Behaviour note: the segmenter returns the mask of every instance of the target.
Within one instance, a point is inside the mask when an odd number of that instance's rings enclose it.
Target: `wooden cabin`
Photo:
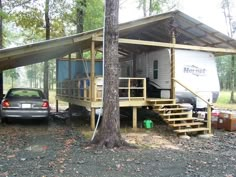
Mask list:
[[[181,12],[175,11],[149,17],[125,23],[119,25],[119,54],[120,61],[125,61],[129,58],[132,62],[132,68],[127,77],[120,77],[120,107],[132,107],[133,111],[133,128],[137,128],[137,108],[144,106],[150,106],[162,116],[163,120],[170,125],[177,134],[184,134],[190,132],[194,132],[211,133],[211,104],[199,95],[188,85],[178,80],[175,76],[176,63],[175,62],[175,50],[180,49],[196,51],[202,51],[214,53],[214,55],[223,55],[236,54],[236,41]],[[97,30],[86,32],[80,34],[19,47],[10,49],[4,49],[0,50],[0,69],[2,70],[39,62],[55,58],[68,58],[63,61],[67,62],[67,70],[65,75],[65,68],[58,68],[57,75],[64,75],[64,78],[57,80],[57,94],[56,99],[64,101],[91,109],[91,128],[95,129],[95,110],[103,106],[102,99],[102,90],[103,82],[102,76],[96,72],[97,53],[102,51],[103,33],[103,29],[97,29]],[[168,98],[153,98],[147,96],[147,77],[138,77],[138,71],[136,67],[137,57],[140,53],[147,53],[164,48],[170,49],[171,58],[170,81],[170,92]],[[191,111],[189,111],[180,104],[176,103],[176,95],[175,89],[177,84],[179,84],[191,93],[207,104],[207,122],[200,121],[192,116]],[[89,64],[89,72],[83,76],[78,74],[73,75],[73,70],[75,66],[81,67],[78,62]],[[90,59],[78,59],[73,57],[72,53],[79,51],[79,49],[90,52]],[[133,94],[138,92],[140,94]]]

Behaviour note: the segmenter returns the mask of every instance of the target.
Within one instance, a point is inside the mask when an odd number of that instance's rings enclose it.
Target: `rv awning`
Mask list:
[[[120,38],[127,39],[168,43],[171,41],[170,33],[172,28],[175,28],[176,32],[176,43],[181,44],[195,46],[220,48],[236,50],[236,41],[197,20],[179,11],[170,12],[145,18],[125,23],[119,25]],[[75,35],[31,44],[12,48],[0,49],[0,70],[4,70],[40,62],[51,59],[64,56],[77,51],[80,48],[84,50],[90,49],[91,45],[92,36],[102,36],[102,29],[99,29]],[[140,53],[145,51],[156,50],[158,46],[142,45],[134,45],[126,43],[120,43],[119,48],[120,55],[129,55],[133,53]],[[97,47],[101,46],[101,43],[97,43]],[[219,52],[214,52],[217,54],[222,54]]]

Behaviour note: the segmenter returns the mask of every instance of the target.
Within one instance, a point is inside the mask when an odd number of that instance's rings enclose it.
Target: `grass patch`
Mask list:
[[[56,105],[56,90],[49,90],[49,104],[52,105]],[[67,102],[59,101],[58,105],[59,103],[59,108],[60,106],[64,107],[68,107],[68,103]]]
[[[236,104],[231,104],[229,103],[231,92],[229,91],[221,91],[218,99],[216,103],[214,103],[214,106],[221,109],[227,109],[236,110]],[[234,97],[236,94],[236,92],[235,94]],[[236,101],[236,98],[235,99]]]

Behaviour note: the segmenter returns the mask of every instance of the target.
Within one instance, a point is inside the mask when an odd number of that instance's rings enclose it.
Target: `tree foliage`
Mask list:
[[[232,6],[234,5],[232,0],[222,0],[222,10],[223,8],[226,24],[228,28],[228,34],[232,39],[233,37],[235,32],[236,26],[235,24],[236,22],[235,20],[233,24],[232,11]],[[235,83],[235,66],[235,56],[232,55],[231,58],[230,79],[231,79],[230,84],[231,95],[230,98],[229,102],[232,103],[236,103],[236,101],[234,97]]]
[[[4,72],[5,76],[11,78],[11,87],[14,87],[14,80],[17,80],[20,76],[20,75],[17,71],[16,69],[9,69],[11,70],[7,70]]]
[[[165,8],[167,12],[168,11],[174,8],[178,2],[178,1],[174,0],[176,1],[170,0],[137,0],[138,4],[138,8],[141,9],[142,9],[144,17],[154,15],[160,13],[164,11]]]
[[[45,29],[46,25],[44,17],[45,1],[25,0],[0,0],[3,1],[3,11],[0,11],[1,17],[4,17],[4,36],[8,36],[4,40],[7,46],[12,45],[17,45],[35,42],[40,41],[45,39]],[[77,8],[76,3],[81,2],[86,0],[49,0],[49,4],[50,34],[51,38],[55,38],[72,34],[76,34],[76,10]],[[103,0],[87,0],[85,5],[80,7],[84,12],[84,22],[83,26],[84,30],[91,30],[103,26],[103,19],[104,7]],[[43,82],[42,75],[43,71],[42,68],[44,67],[37,63],[36,65],[26,67],[27,75],[31,86],[36,87],[43,87],[39,82]],[[56,60],[54,60],[49,62],[49,67],[50,71],[49,75],[50,81],[50,88],[53,88],[53,85],[55,85],[55,63],[52,62]],[[15,29],[13,30],[7,30],[9,29]],[[12,40],[17,39],[19,40]]]

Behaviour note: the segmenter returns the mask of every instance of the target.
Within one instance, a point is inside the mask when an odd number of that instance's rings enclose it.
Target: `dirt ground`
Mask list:
[[[236,133],[215,130],[213,138],[208,139],[204,139],[197,137],[193,137],[189,140],[179,138],[165,125],[157,125],[151,130],[147,130],[141,129],[136,132],[132,132],[130,128],[122,128],[122,136],[129,143],[137,145],[138,149],[99,149],[95,150],[85,146],[84,145],[88,142],[92,132],[89,129],[88,125],[81,126],[80,122],[67,125],[60,121],[51,121],[49,125],[40,122],[24,121],[15,121],[8,124],[0,125],[0,177],[99,177],[129,177],[133,176],[142,177],[204,177],[236,177]]]

